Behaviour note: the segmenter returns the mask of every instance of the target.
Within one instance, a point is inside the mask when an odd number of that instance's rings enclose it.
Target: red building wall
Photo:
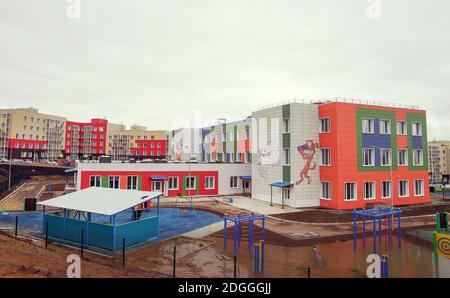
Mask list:
[[[369,204],[374,204],[381,203],[390,204],[392,199],[381,199],[381,181],[391,181],[391,175],[389,170],[375,171],[359,171],[358,168],[357,152],[358,148],[357,143],[356,108],[395,111],[395,120],[406,120],[406,113],[426,114],[424,110],[404,109],[353,104],[348,103],[337,102],[319,106],[319,118],[330,117],[330,122],[331,132],[319,134],[320,148],[331,148],[331,166],[320,166],[320,178],[321,182],[330,182],[332,185],[332,200],[321,200],[321,207],[337,209],[345,209],[364,208]],[[403,205],[429,202],[428,170],[412,170],[405,166],[399,166],[393,173],[393,178],[392,193],[394,197],[394,205]],[[344,201],[344,182],[357,182],[357,201]],[[363,182],[375,182],[375,200],[364,200],[363,187]],[[398,179],[405,180],[409,180],[409,198],[398,198]],[[419,179],[424,180],[424,196],[414,196],[414,180]],[[396,135],[397,148],[405,147],[408,143],[408,136]],[[424,163],[429,158],[423,154]],[[393,154],[397,154],[394,150]]]
[[[92,127],[91,133],[93,137],[91,138],[92,144],[95,142],[96,146],[92,145],[90,148],[92,149],[92,155],[101,155],[106,153],[107,131],[107,125],[108,121],[104,119],[98,119],[94,118],[96,119],[91,119],[91,122],[80,122],[66,121],[66,132],[65,151],[68,156],[72,150],[72,144],[71,146],[73,140],[78,140],[79,144],[78,147],[79,155],[82,155],[83,146],[82,144],[84,140],[83,135],[83,130],[87,125]],[[72,125],[76,125],[80,127],[80,134],[79,138],[73,136]],[[100,136],[103,135],[103,138]]]

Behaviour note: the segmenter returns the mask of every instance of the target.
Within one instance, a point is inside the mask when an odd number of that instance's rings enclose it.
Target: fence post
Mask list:
[[[237,257],[235,254],[234,259],[234,278],[238,277],[237,276]]]
[[[81,229],[81,238],[80,249],[80,253],[82,259],[83,256],[83,250],[84,234],[84,229]]]
[[[17,237],[18,233],[18,216],[16,216],[15,219],[15,237]]]
[[[307,277],[310,278],[311,276],[311,269],[309,266],[307,269]]]
[[[49,248],[48,247],[48,220],[46,223],[45,241],[45,249]]]
[[[123,238],[123,242],[122,255],[122,268],[125,269],[125,262],[126,264],[125,255],[125,242],[126,242],[125,238]]]
[[[176,276],[176,245],[174,245],[173,256],[173,278],[177,277]]]

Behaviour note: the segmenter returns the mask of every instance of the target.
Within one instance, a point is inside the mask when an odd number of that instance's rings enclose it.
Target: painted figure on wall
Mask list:
[[[302,183],[305,179],[307,180],[307,184],[311,184],[311,178],[309,174],[309,171],[314,170],[316,167],[316,163],[313,161],[316,150],[319,148],[319,144],[315,143],[311,140],[307,140],[305,144],[302,145],[297,147],[297,149],[299,153],[306,162],[304,168],[301,170],[299,179],[295,182],[295,185],[298,185]]]

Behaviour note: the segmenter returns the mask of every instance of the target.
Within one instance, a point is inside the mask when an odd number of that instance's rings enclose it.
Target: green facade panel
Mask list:
[[[283,133],[282,138],[282,142],[283,148],[290,148],[291,146],[291,142],[290,133]]]
[[[282,106],[282,117],[283,119],[290,118],[290,104],[287,104]]]
[[[421,113],[414,113],[410,112],[406,114],[407,127],[408,149],[408,166],[409,170],[428,170],[428,147],[427,130],[426,115]],[[418,122],[422,124],[422,141],[423,161],[423,165],[419,166],[414,166],[413,163],[413,152],[412,154],[413,147],[412,124],[414,122]]]
[[[137,188],[138,190],[142,190],[142,176],[137,176]]]
[[[291,182],[291,166],[283,166],[283,182]]]
[[[106,187],[106,189],[109,185],[108,186],[109,176],[102,176],[101,179],[101,187]]]
[[[396,124],[395,111],[360,108],[356,108],[356,129],[357,151],[357,159],[358,171],[364,172],[373,171],[390,171],[391,167],[389,166],[363,166],[362,161],[362,155],[363,151],[362,144],[362,119],[365,118],[375,119],[390,120],[391,124],[391,133],[390,135],[391,139],[392,169],[393,171],[397,170],[397,143]]]

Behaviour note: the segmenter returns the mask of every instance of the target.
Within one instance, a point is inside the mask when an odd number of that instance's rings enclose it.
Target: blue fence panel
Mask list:
[[[137,221],[119,225],[116,226],[116,237],[115,241],[117,250],[123,248],[123,239],[125,239],[125,246],[127,247],[153,239],[156,239],[158,236],[158,217],[154,216]]]
[[[113,250],[113,226],[109,225],[94,223],[89,223],[88,228],[89,231],[88,236],[88,243],[89,245],[110,250]]]

